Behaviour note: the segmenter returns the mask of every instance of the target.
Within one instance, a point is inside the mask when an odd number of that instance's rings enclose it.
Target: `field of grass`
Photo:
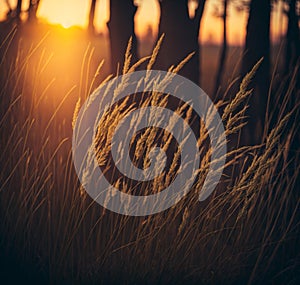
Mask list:
[[[50,32],[38,31],[31,37],[26,30],[12,30],[2,37],[0,48],[1,57],[0,66],[0,144],[1,148],[0,159],[0,280],[5,280],[4,284],[14,284],[18,282],[37,284],[249,284],[296,284],[299,279],[299,144],[299,90],[297,86],[297,69],[284,79],[279,81],[275,70],[272,95],[279,99],[276,111],[270,113],[272,123],[266,125],[266,133],[258,146],[238,147],[236,143],[241,129],[246,99],[252,94],[248,87],[255,70],[246,77],[231,101],[218,102],[225,127],[229,146],[226,168],[221,182],[212,196],[201,204],[197,201],[199,189],[204,180],[201,174],[189,194],[172,208],[154,215],[143,217],[125,216],[108,211],[93,201],[85,192],[79,182],[73,166],[71,146],[72,134],[72,123],[77,102],[81,105],[91,93],[109,74],[109,63],[101,61],[108,58],[108,50],[106,41],[84,39],[78,30],[69,31],[53,28]],[[213,67],[217,62],[218,54],[211,46],[202,49],[202,88],[206,91],[212,90]],[[234,68],[238,63],[236,54],[241,51],[234,47],[230,52],[226,82],[234,79]],[[201,165],[201,173],[205,174],[209,161],[205,155]],[[200,143],[204,140],[206,132],[202,125]],[[112,126],[116,117],[107,119],[107,126]],[[122,114],[125,108],[119,107],[116,112]],[[152,145],[149,141],[145,151]]]

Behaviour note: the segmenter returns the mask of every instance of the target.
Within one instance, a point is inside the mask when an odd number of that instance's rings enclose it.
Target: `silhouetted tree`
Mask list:
[[[171,0],[159,0],[161,15],[160,14],[159,31],[159,38],[162,34],[166,34],[158,56],[156,67],[163,70],[167,70],[172,65],[178,64],[182,60],[190,53],[194,52],[194,56],[192,58],[183,68],[180,73],[196,83],[199,83],[200,77],[199,61],[200,59],[199,33],[201,21],[206,1],[202,0],[197,1],[198,6],[195,11],[194,17],[189,17],[188,0],[179,0],[175,1]]]
[[[270,17],[271,5],[270,0],[251,0],[246,33],[245,52],[242,64],[242,76],[249,72],[254,65],[263,57],[263,61],[259,69],[256,74],[252,84],[254,88],[254,92],[250,100],[250,106],[248,116],[248,136],[244,136],[247,142],[254,143],[261,140],[264,124],[264,120],[266,109],[266,104],[268,96],[268,92],[270,85]]]
[[[36,21],[37,17],[36,16],[39,5],[40,4],[40,0],[30,0],[29,4],[28,13],[28,21],[31,22],[32,22]]]
[[[91,4],[89,13],[89,17],[88,28],[89,32],[93,35],[95,32],[94,20],[95,18],[95,13],[97,0],[91,0]]]
[[[18,0],[17,2],[16,13],[16,18],[19,22],[21,19],[22,5],[22,0]]]
[[[214,94],[217,95],[219,87],[220,87],[222,79],[222,75],[224,70],[226,57],[227,51],[227,15],[228,1],[230,0],[223,0],[223,12],[221,16],[222,17],[223,27],[223,41],[222,48],[220,56],[219,65],[216,77]]]
[[[27,20],[29,21],[27,22],[32,22],[36,20],[37,16],[36,18],[37,11],[40,3],[40,0],[29,0],[28,3],[28,9],[24,11],[22,11],[23,0],[18,0],[17,3],[15,10],[14,8],[13,10],[10,4],[10,1],[6,0],[5,2],[8,9],[8,11],[6,15],[7,16],[6,20],[9,22],[12,20],[17,20],[15,21],[20,22],[21,20],[21,16],[22,12],[26,12],[28,16]]]
[[[288,18],[288,22],[286,38],[286,45],[285,66],[285,73],[289,73],[291,67],[295,65],[299,61],[300,55],[300,34],[298,21],[297,6],[297,2],[299,6],[300,5],[300,1],[296,0],[289,0],[287,1],[289,5],[289,6],[287,14]]]
[[[112,72],[115,72],[118,66],[122,69],[124,62],[124,57],[125,53],[128,43],[129,39],[132,38],[132,47],[131,51],[132,55],[132,61],[136,61],[138,57],[137,46],[137,40],[134,29],[134,18],[138,7],[135,5],[133,0],[110,0],[110,18],[107,24],[109,31],[110,42],[111,58],[111,64]]]

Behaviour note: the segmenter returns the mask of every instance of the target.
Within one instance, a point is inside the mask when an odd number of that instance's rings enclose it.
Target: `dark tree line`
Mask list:
[[[215,95],[222,84],[222,76],[224,72],[228,47],[227,38],[227,29],[228,5],[234,3],[239,6],[248,9],[248,18],[246,30],[244,53],[241,69],[241,78],[263,57],[262,63],[251,85],[255,90],[250,102],[249,125],[251,130],[255,129],[257,133],[262,133],[270,84],[270,26],[272,5],[279,1],[285,4],[288,22],[285,40],[285,62],[284,66],[285,74],[290,73],[299,61],[300,51],[299,14],[300,0],[220,0],[221,12],[218,16],[222,18],[223,28],[223,42],[220,52],[219,64],[215,79]],[[154,69],[168,70],[170,66],[176,65],[193,52],[192,57],[180,72],[184,76],[199,84],[200,80],[200,54],[199,35],[202,17],[207,0],[157,0],[160,10],[160,19],[158,25],[158,39],[163,34],[165,34]],[[116,72],[117,68],[121,71],[123,67],[125,53],[130,37],[131,39],[132,62],[139,60],[138,49],[138,42],[135,32],[135,24],[134,20],[138,7],[133,0],[110,0],[110,18],[107,25],[109,32],[112,73]],[[26,13],[28,22],[35,21],[38,8],[41,0],[30,0],[27,10],[22,11],[23,0],[17,0],[16,6],[12,8],[9,0],[4,1],[8,8],[7,21],[21,23],[21,15]],[[90,0],[90,7],[88,28],[91,34],[95,33],[94,22],[97,0]],[[189,11],[189,1],[196,3],[196,9],[191,17]]]
[[[192,18],[190,17],[188,9],[189,0],[180,0],[176,1],[168,0],[158,0],[160,11],[159,32],[158,37],[165,33],[165,36],[158,59],[157,68],[166,69],[172,65],[178,63],[190,53],[194,52],[194,56],[181,73],[194,81],[199,82],[200,73],[199,68],[200,50],[198,39],[202,17],[206,2],[205,0],[191,0],[197,3],[197,8]],[[253,0],[251,1],[233,1],[239,6],[249,10],[248,22],[246,30],[245,47],[245,55],[241,73],[243,74],[251,68],[259,59],[263,57],[264,61],[263,65],[260,69],[266,82],[268,72],[263,72],[269,69],[270,61],[270,28],[271,0]],[[122,1],[110,0],[110,7],[111,18],[108,24],[112,48],[111,49],[114,58],[119,58],[118,62],[122,65],[123,56],[117,55],[125,51],[124,47],[131,36],[134,40],[133,47],[134,54],[137,55],[137,46],[136,36],[134,30],[134,17],[138,8],[134,4],[134,0],[126,0]],[[299,34],[298,17],[296,9],[298,0],[282,0],[289,4],[288,18],[287,45],[286,54],[287,62],[294,62],[294,58],[298,56],[299,52]],[[222,72],[224,68],[228,45],[227,40],[227,11],[230,0],[222,0],[223,10],[221,15],[223,26],[223,42],[220,56],[219,67],[216,77],[215,91],[220,87],[222,79]],[[120,48],[113,48],[118,40]],[[94,14],[93,9],[91,9],[91,18]],[[121,39],[117,39],[116,35],[120,35]]]
[[[260,75],[256,77],[258,87],[264,95],[269,81],[270,57],[270,16],[272,3],[280,1],[284,2],[288,7],[286,14],[288,18],[288,26],[286,34],[285,65],[286,74],[298,60],[300,52],[299,23],[299,0],[220,0],[219,6],[222,6],[222,11],[218,16],[222,18],[223,28],[223,42],[221,49],[218,68],[215,80],[215,95],[221,85],[228,47],[227,38],[227,13],[229,4],[233,2],[236,6],[248,8],[249,12],[245,42],[245,55],[243,59],[241,74],[247,73],[262,56],[264,60],[260,70]],[[172,65],[176,65],[189,54],[194,54],[190,61],[186,64],[181,73],[198,84],[200,80],[200,53],[199,36],[201,21],[207,0],[157,0],[160,8],[160,18],[158,26],[158,39],[163,33],[165,36],[160,51],[155,68],[166,70]],[[138,60],[138,43],[134,28],[135,26],[134,20],[138,7],[133,0],[110,0],[110,17],[108,25],[111,49],[111,59],[112,71],[116,71],[117,66],[122,67],[124,60],[124,55],[129,39],[132,38],[132,61]],[[12,8],[10,0],[5,1],[8,8],[7,19],[20,21],[22,13],[26,12],[29,23],[36,20],[36,14],[40,4],[41,0],[29,0],[27,9],[22,11],[23,0],[17,0],[16,8]],[[95,31],[94,22],[97,0],[90,0],[90,7],[88,29],[92,35]],[[197,5],[192,17],[189,13],[189,4],[192,1]]]
[[[250,99],[250,107],[248,113],[248,138],[246,135],[245,139],[253,143],[258,143],[259,136],[263,134],[263,129],[265,122],[265,117],[267,109],[268,96],[272,97],[272,93],[270,79],[271,74],[270,63],[271,59],[270,40],[270,22],[272,5],[275,1],[267,0],[252,0],[250,3],[248,21],[246,30],[245,49],[245,53],[243,59],[241,75],[244,76],[259,59],[263,58],[261,65],[255,76],[252,85],[254,89],[253,95]],[[293,72],[299,63],[300,47],[299,14],[299,0],[284,0],[287,5],[287,14],[288,22],[285,39],[285,55],[284,59],[285,65],[283,75],[288,75]],[[269,109],[277,109],[274,105],[275,100],[271,98]],[[254,130],[258,137],[252,135]],[[298,83],[299,85],[299,76]]]
[[[237,1],[221,0],[223,8],[221,15],[223,26],[223,42],[221,49],[218,69],[216,74],[214,94],[217,94],[222,82],[222,76],[224,72],[228,46],[227,39],[227,22],[228,6],[231,1],[243,9],[248,9],[248,16],[244,52],[241,69],[241,77],[251,70],[258,61],[263,58],[261,65],[252,83],[255,92],[250,100],[249,121],[249,130],[258,134],[257,139],[262,135],[267,102],[270,85],[270,32],[271,10],[272,4],[277,0],[255,0]],[[157,0],[160,8],[160,17],[158,29],[158,39],[163,34],[165,34],[154,69],[168,70],[170,66],[177,64],[193,52],[193,56],[180,72],[184,76],[199,84],[200,78],[200,55],[199,34],[202,16],[205,8],[206,0]],[[138,43],[134,28],[134,18],[138,9],[133,0],[126,0],[122,1],[110,0],[110,18],[108,25],[110,38],[112,71],[115,72],[117,67],[121,69],[124,62],[124,55],[129,39],[132,38],[132,58],[135,62],[138,58]],[[281,0],[288,4],[288,26],[286,36],[286,46],[285,67],[286,73],[296,64],[299,59],[300,48],[299,35],[299,18],[297,7],[299,0]],[[192,18],[189,12],[189,1],[196,1],[197,7]],[[92,1],[90,17],[90,24],[93,20],[96,1]],[[255,136],[248,135],[247,140],[251,139]]]
[[[158,0],[161,14],[159,24],[159,37],[165,33],[165,38],[161,47],[155,68],[166,70],[172,65],[177,64],[185,58],[189,53],[194,53],[194,55],[181,72],[185,76],[197,83],[199,83],[200,74],[199,65],[200,56],[199,55],[200,49],[198,41],[201,21],[206,1],[207,0],[195,0],[198,5],[192,18],[189,16],[188,5],[189,0],[180,0],[176,1],[170,0]],[[122,1],[114,0],[110,0],[110,18],[107,24],[109,32],[111,51],[111,63],[112,71],[115,72],[117,67],[122,68],[124,61],[124,56],[130,37],[132,40],[132,60],[135,61],[138,59],[138,44],[136,35],[134,29],[134,18],[138,9],[133,0],[126,0]],[[92,0],[89,17],[89,30],[94,31],[93,22],[95,11],[96,0]]]
[[[17,4],[15,8],[12,8],[12,7],[9,0],[6,0],[5,3],[8,9],[7,15],[7,21],[12,21],[16,20],[17,22],[21,22],[21,16],[22,12],[26,12],[27,14],[27,18],[28,22],[32,22],[36,20],[37,11],[40,3],[40,0],[31,0],[29,1],[27,9],[24,11],[22,11],[23,0],[17,0]]]

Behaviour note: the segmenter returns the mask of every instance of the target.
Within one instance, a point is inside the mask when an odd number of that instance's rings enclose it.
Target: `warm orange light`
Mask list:
[[[62,23],[62,27],[66,29],[70,28],[72,25],[73,24],[67,23]]]
[[[42,18],[51,23],[56,24],[61,24],[64,28],[68,28],[72,26],[77,26],[86,27],[87,23],[87,19],[89,7],[89,1],[75,0],[70,1],[64,0],[66,1],[56,0],[42,0],[38,12],[38,17]]]
[[[91,0],[42,0],[38,12],[38,16],[51,23],[62,25],[65,29],[75,25],[85,28],[88,24],[88,16]],[[149,30],[149,25],[155,34],[157,33],[159,17],[159,6],[157,0],[136,0],[135,2],[140,6],[135,18],[136,24],[136,32],[138,36],[144,36]],[[202,42],[209,42],[218,43],[222,42],[222,20],[213,16],[214,6],[209,0],[206,5],[201,25],[201,31],[200,36]],[[228,15],[228,40],[229,44],[236,44],[243,45],[245,38],[247,15],[245,11],[238,13],[234,7],[230,4]],[[97,4],[94,24],[99,32],[108,33],[106,24],[109,19],[109,0],[98,0]],[[280,15],[278,8],[273,10],[271,27],[273,40],[277,39],[282,29],[278,24],[278,19]]]
[[[38,16],[47,20],[48,22],[62,25],[64,28],[68,28],[74,25],[79,26],[84,28],[87,27],[90,1],[76,0],[42,0],[40,6],[38,13]],[[149,30],[149,26],[152,28],[154,35],[157,34],[159,18],[159,6],[157,0],[144,0],[135,2],[140,6],[135,18],[136,24],[136,32],[138,36],[144,36]],[[213,16],[213,6],[208,1],[202,21],[200,37],[202,42],[212,41],[218,43],[222,41],[222,25],[221,20]],[[230,16],[228,19],[228,28],[229,32],[228,37],[229,44],[242,44],[244,39],[246,20],[245,13],[237,13],[230,6]],[[94,24],[99,32],[108,33],[106,24],[109,19],[109,0],[99,0],[97,4]]]

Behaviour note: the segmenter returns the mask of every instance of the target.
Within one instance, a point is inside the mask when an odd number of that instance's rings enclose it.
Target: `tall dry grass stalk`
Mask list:
[[[197,202],[198,192],[202,185],[210,162],[207,128],[199,121],[199,145],[202,158],[196,183],[187,197],[170,209],[156,215],[144,217],[121,216],[106,210],[84,195],[73,170],[70,139],[80,106],[94,82],[92,77],[89,83],[85,74],[91,60],[92,49],[88,47],[84,60],[78,96],[74,96],[73,104],[75,108],[73,116],[67,112],[64,103],[75,92],[72,88],[59,103],[49,105],[53,82],[42,82],[38,80],[47,69],[47,65],[36,65],[32,57],[47,57],[38,47],[26,55],[21,46],[11,58],[3,56],[1,64],[0,95],[2,101],[0,127],[2,153],[0,157],[1,171],[0,176],[1,248],[7,255],[17,251],[22,264],[34,264],[53,284],[66,280],[72,283],[86,282],[91,283],[124,281],[128,282],[171,283],[189,282],[197,284],[237,282],[241,280],[268,280],[272,271],[277,270],[279,279],[288,268],[289,256],[297,256],[292,252],[283,255],[283,249],[290,251],[296,243],[295,234],[299,229],[296,217],[299,206],[299,198],[295,190],[300,167],[290,172],[288,159],[289,137],[283,135],[287,127],[292,131],[296,129],[296,122],[290,122],[291,113],[283,108],[280,122],[270,130],[266,140],[256,147],[242,147],[229,152],[224,177],[228,174],[233,166],[238,169],[232,177],[225,177],[212,197],[202,205]],[[105,113],[100,122],[102,128],[94,127],[97,134],[94,146],[97,153],[98,163],[106,172],[112,135],[119,121],[130,112],[144,106],[152,105],[166,107],[169,99],[165,94],[154,93],[139,104],[128,98]],[[248,85],[258,67],[259,62],[242,82],[239,91],[231,102],[217,102],[216,106],[226,105],[222,117],[226,127],[226,135],[231,139],[244,125],[245,100],[251,95]],[[132,161],[147,168],[150,153],[159,135],[165,151],[172,146],[172,136],[167,132],[160,133],[156,128],[149,128],[137,138]],[[174,154],[169,170],[165,177],[158,177],[150,187],[143,186],[144,194],[162,190],[165,182],[170,184],[181,154],[179,148]],[[132,64],[129,44],[126,52],[123,73],[132,72],[143,63],[148,61],[147,68],[152,69],[162,42],[163,36],[155,48],[152,55]],[[187,120],[193,119],[191,110],[186,105],[177,107],[176,114],[185,114]],[[118,178],[114,185],[127,192],[133,186]],[[8,53],[13,32],[1,47],[1,52]],[[178,72],[190,58],[192,54],[176,67],[169,68],[173,72]],[[27,90],[29,76],[33,86]],[[163,78],[162,86],[168,83],[169,78]],[[140,185],[135,185],[134,191],[140,191]],[[97,77],[103,62],[95,73]],[[43,94],[41,98],[37,98],[38,94]],[[157,120],[162,119],[157,113]],[[138,119],[132,126],[138,124]]]

